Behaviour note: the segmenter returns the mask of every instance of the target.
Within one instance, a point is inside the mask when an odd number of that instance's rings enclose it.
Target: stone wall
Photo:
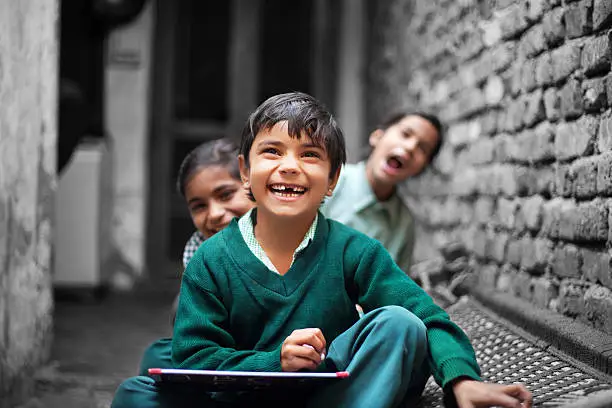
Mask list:
[[[27,376],[47,358],[51,339],[52,314],[51,275],[50,271],[51,259],[53,196],[56,184],[55,167],[57,75],[57,2],[52,0],[1,0],[0,6],[0,407],[12,407],[14,400],[23,397],[31,384]]]
[[[579,319],[612,334],[612,274],[610,268],[612,236],[612,108],[612,2],[608,0],[390,0],[375,3],[370,14],[374,31],[370,46],[369,95],[370,124],[393,107],[418,107],[436,111],[448,126],[445,144],[432,169],[405,184],[403,192],[418,220],[417,260],[436,258],[441,247],[458,240],[468,248],[481,288],[512,293],[537,305]]]

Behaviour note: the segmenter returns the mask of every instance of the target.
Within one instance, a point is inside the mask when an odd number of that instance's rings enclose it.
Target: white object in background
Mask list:
[[[56,219],[55,238],[55,256],[53,282],[56,287],[87,288],[99,288],[107,285],[109,277],[103,266],[111,252],[112,188],[112,167],[111,154],[104,139],[89,139],[77,147],[70,161],[59,178],[55,206]]]

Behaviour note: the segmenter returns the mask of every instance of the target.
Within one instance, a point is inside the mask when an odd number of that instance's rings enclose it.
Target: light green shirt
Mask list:
[[[342,169],[340,178],[332,197],[328,198],[321,208],[322,213],[327,217],[333,219],[353,228],[379,241],[387,250],[395,261],[405,273],[410,271],[414,241],[414,227],[413,218],[409,210],[397,194],[393,194],[387,201],[378,201],[367,179],[365,161],[355,164],[347,164]]]
[[[279,273],[277,269],[271,261],[255,237],[254,228],[254,221],[257,213],[251,209],[239,219],[238,224],[240,232],[248,247],[258,260],[259,259],[271,272]],[[294,252],[291,266],[295,260],[295,256],[301,251],[306,248],[313,239],[316,231],[316,227],[318,219],[318,212],[314,220],[303,239]]]

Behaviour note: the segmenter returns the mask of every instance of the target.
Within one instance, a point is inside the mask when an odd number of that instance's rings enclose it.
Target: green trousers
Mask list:
[[[278,390],[255,393],[209,393],[198,390],[196,385],[156,383],[152,378],[145,376],[133,377],[123,382],[117,390],[111,408],[137,407],[142,408],[174,407],[189,408],[253,406],[257,404],[265,404],[269,406],[290,406],[321,408],[327,407],[378,408],[411,406],[419,399],[429,374],[426,328],[420,319],[401,307],[387,306],[368,313],[329,345],[325,364],[337,371],[349,371],[350,378],[303,393],[292,391],[288,393]],[[153,359],[149,359],[154,365],[159,363]],[[143,368],[147,365],[147,361],[143,361]]]

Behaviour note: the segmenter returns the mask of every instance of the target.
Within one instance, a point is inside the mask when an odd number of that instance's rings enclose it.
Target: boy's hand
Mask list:
[[[313,370],[320,364],[325,355],[326,341],[320,329],[316,328],[306,328],[304,329],[294,330],[291,335],[287,337],[283,343],[281,351],[281,370],[289,372],[296,371],[304,369]]]
[[[504,385],[489,383],[467,379],[461,379],[453,384],[453,391],[459,408],[476,408],[497,406],[507,408],[531,408],[532,404],[532,396],[525,386],[521,384]]]

